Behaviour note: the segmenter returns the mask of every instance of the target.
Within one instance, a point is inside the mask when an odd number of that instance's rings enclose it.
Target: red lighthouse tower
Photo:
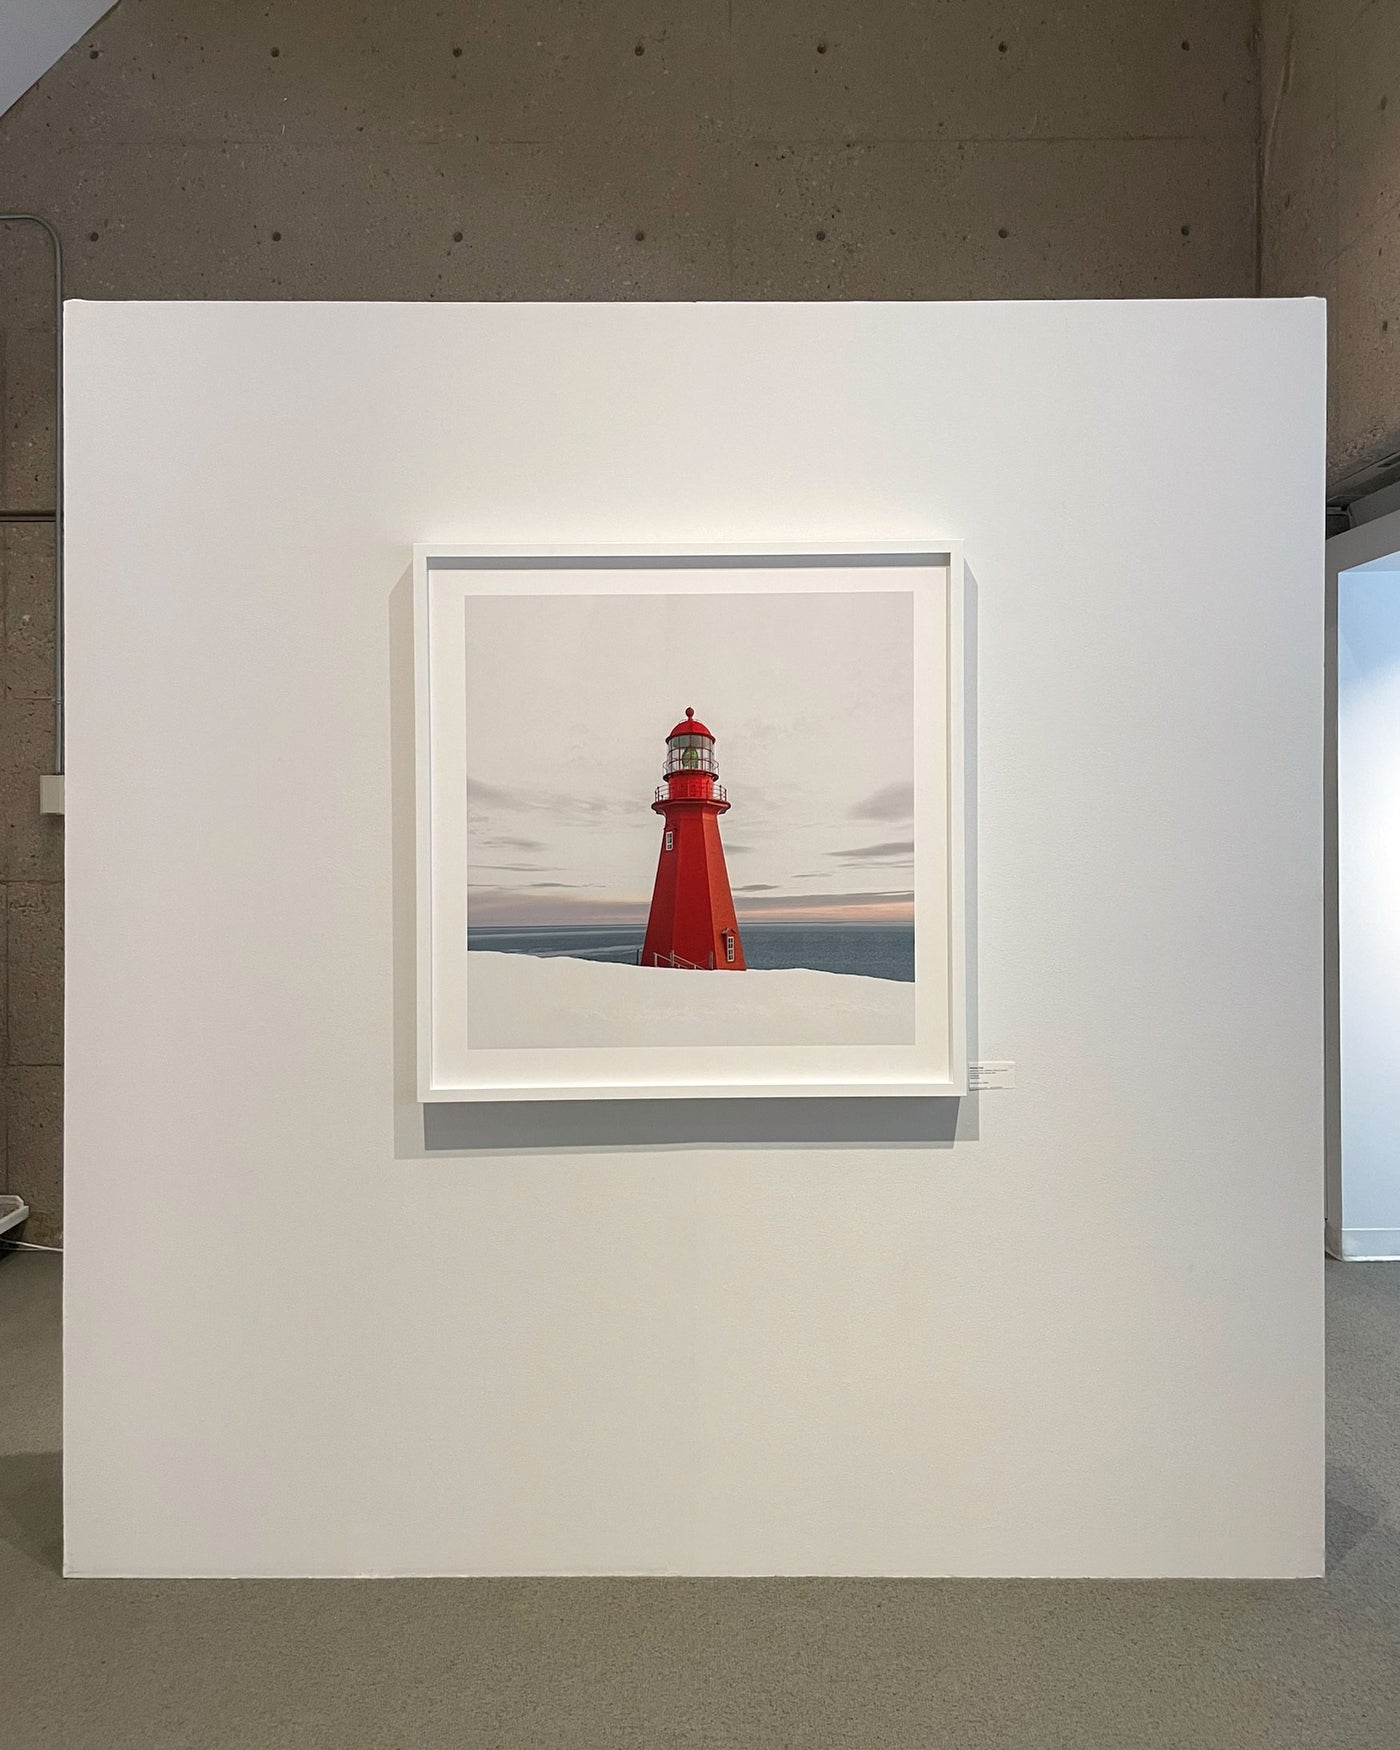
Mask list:
[[[688,707],[684,718],[668,735],[663,784],[656,790],[652,808],[664,818],[664,830],[641,962],[643,966],[744,970],[745,964],[719,830],[719,816],[731,806],[717,778],[713,735]]]

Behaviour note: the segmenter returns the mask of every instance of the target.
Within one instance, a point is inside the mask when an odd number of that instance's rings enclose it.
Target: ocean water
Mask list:
[[[748,967],[755,969],[802,968],[912,982],[914,977],[914,924],[740,923],[740,932]],[[625,964],[635,964],[645,934],[642,926],[538,927],[494,925],[468,928],[468,946],[471,950],[525,954],[543,957],[563,956]]]

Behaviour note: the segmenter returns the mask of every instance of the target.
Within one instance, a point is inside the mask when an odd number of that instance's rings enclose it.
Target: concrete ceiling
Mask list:
[[[0,0],[0,115],[7,111],[111,7],[111,0]]]

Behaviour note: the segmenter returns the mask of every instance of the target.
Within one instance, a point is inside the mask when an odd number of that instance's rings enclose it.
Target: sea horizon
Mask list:
[[[914,980],[914,921],[891,923],[886,921],[834,922],[746,920],[741,916],[737,921],[749,970],[804,969],[909,982]],[[635,964],[644,940],[645,923],[630,924],[487,924],[468,927],[467,950],[521,954],[544,958],[574,958],[625,965]]]

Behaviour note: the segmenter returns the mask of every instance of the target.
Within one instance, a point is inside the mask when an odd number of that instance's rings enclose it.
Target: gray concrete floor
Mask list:
[[[813,1746],[1027,1750],[1397,1750],[1400,1724],[1400,1264],[1330,1267],[1330,1578],[1288,1583],[741,1581],[65,1581],[60,1578],[59,1260],[23,1253],[0,1258],[0,1742],[6,1750],[336,1747],[511,1747]]]

